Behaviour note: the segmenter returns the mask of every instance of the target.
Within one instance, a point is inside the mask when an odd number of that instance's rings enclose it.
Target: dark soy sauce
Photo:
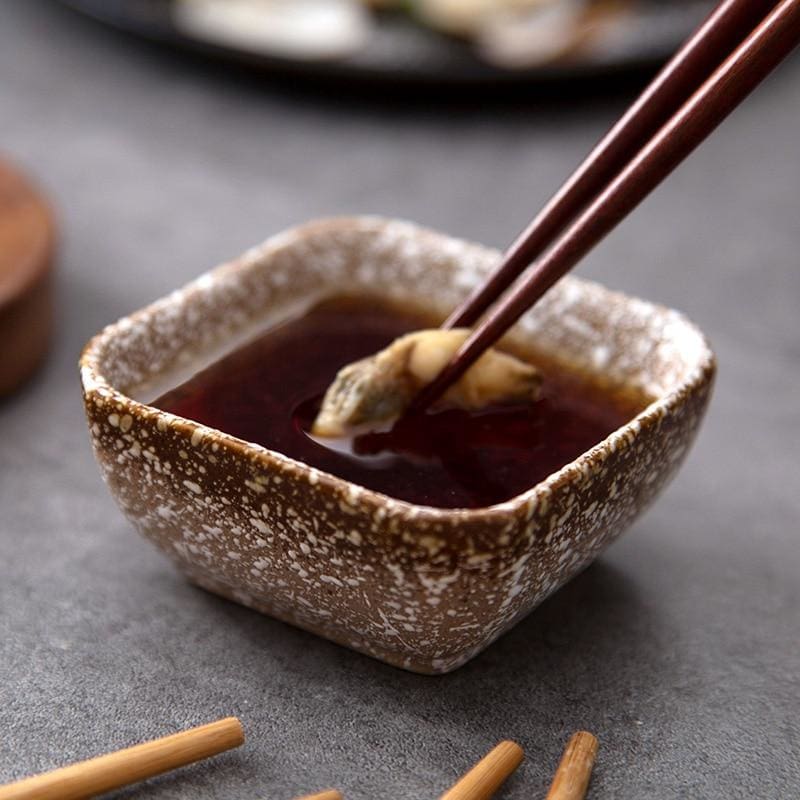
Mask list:
[[[505,501],[526,490],[592,447],[635,415],[642,403],[623,406],[564,371],[546,370],[542,396],[535,404],[487,408],[479,413],[447,409],[403,420],[389,431],[365,434],[349,442],[319,443],[307,434],[325,391],[340,367],[382,349],[401,333],[431,326],[431,321],[420,314],[365,299],[340,298],[321,303],[304,315],[276,326],[251,343],[226,356],[154,402],[154,406],[268,448],[365,487],[409,502],[443,508],[477,508]]]

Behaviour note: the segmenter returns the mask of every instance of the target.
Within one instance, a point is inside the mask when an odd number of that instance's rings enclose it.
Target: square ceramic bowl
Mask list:
[[[548,358],[603,382],[608,391],[644,395],[652,401],[637,417],[561,470],[507,503],[476,510],[445,510],[412,505],[360,487],[269,450],[152,407],[146,402],[275,322],[332,295],[375,292],[444,317],[495,266],[499,253],[398,221],[358,218],[317,222],[283,233],[148,307],[108,327],[89,343],[81,359],[81,378],[92,443],[106,483],[127,518],[194,582],[206,589],[394,665],[422,673],[445,673],[467,662],[591,562],[651,503],[680,465],[700,425],[712,388],[715,360],[702,334],[680,314],[571,277],[565,279],[517,324],[514,335]]]

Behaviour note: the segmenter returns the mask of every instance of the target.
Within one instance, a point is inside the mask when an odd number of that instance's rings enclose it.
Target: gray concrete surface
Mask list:
[[[58,207],[62,233],[59,273],[59,335],[51,358],[35,382],[0,409],[0,781],[232,713],[242,716],[248,745],[232,754],[119,794],[129,798],[282,798],[334,784],[356,800],[435,798],[469,763],[502,737],[515,737],[527,748],[528,760],[502,796],[511,800],[542,797],[566,736],[580,726],[597,732],[603,744],[591,798],[794,798],[800,795],[799,581],[800,254],[800,62],[790,63],[580,269],[582,274],[685,310],[710,334],[722,363],[717,393],[701,439],[684,470],[657,506],[594,566],[473,663],[451,676],[434,680],[400,672],[191,588],[123,520],[101,484],[84,429],[75,365],[83,341],[105,324],[284,227],[319,215],[365,211],[402,216],[490,244],[506,243],[625,104],[619,95],[542,103],[533,94],[517,103],[470,109],[425,102],[397,107],[329,92],[310,94],[242,79],[114,36],[42,0],[7,0],[0,5],[0,148],[37,176]]]

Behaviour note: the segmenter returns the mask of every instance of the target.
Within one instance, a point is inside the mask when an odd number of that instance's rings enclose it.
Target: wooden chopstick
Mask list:
[[[328,790],[321,793],[302,797],[296,800],[343,800],[341,793],[335,790]]]
[[[453,359],[413,402],[410,411],[418,412],[428,407],[492,345],[560,278],[565,274],[634,209],[715,129],[800,42],[800,0],[782,0],[630,162],[625,168],[566,230],[548,252],[531,267],[528,273],[493,309],[485,321],[473,332]]]
[[[506,780],[517,768],[523,760],[523,751],[519,745],[511,741],[504,741],[499,744],[462,777],[454,786],[441,796],[440,800],[489,800]]]
[[[614,125],[507,251],[497,270],[443,323],[445,328],[472,326],[533,261],[541,255],[557,236],[602,190],[608,183],[668,120],[733,49],[776,4],[777,0],[723,0],[681,47],[618,122]]]
[[[573,734],[566,747],[549,791],[546,800],[584,800],[586,795],[598,747],[598,740],[590,733],[582,731]]]
[[[680,107],[731,51],[776,4],[777,0],[723,0],[682,46],[617,123],[610,130],[506,252],[501,263],[488,280],[460,305],[442,326],[447,328],[472,326],[533,261],[541,255],[557,236],[629,161],[631,154],[640,150]]]
[[[175,734],[31,777],[0,787],[0,800],[78,800],[111,791],[223,752],[241,745],[244,740],[243,729],[238,719],[231,717]]]

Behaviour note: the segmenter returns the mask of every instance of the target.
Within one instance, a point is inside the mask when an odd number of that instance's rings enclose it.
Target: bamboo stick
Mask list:
[[[598,747],[598,740],[590,733],[581,730],[572,736],[565,749],[548,794],[546,800],[584,800],[587,792]]]
[[[455,785],[442,796],[439,800],[489,800],[511,774],[515,771],[522,761],[524,755],[520,746],[513,741],[504,741],[499,744],[458,781]]]
[[[185,731],[14,782],[0,787],[0,800],[81,800],[131,784],[189,764],[241,745],[244,740],[243,729],[238,719],[231,717]]]
[[[321,793],[298,798],[298,800],[343,800],[341,793],[335,790],[328,790]]]

